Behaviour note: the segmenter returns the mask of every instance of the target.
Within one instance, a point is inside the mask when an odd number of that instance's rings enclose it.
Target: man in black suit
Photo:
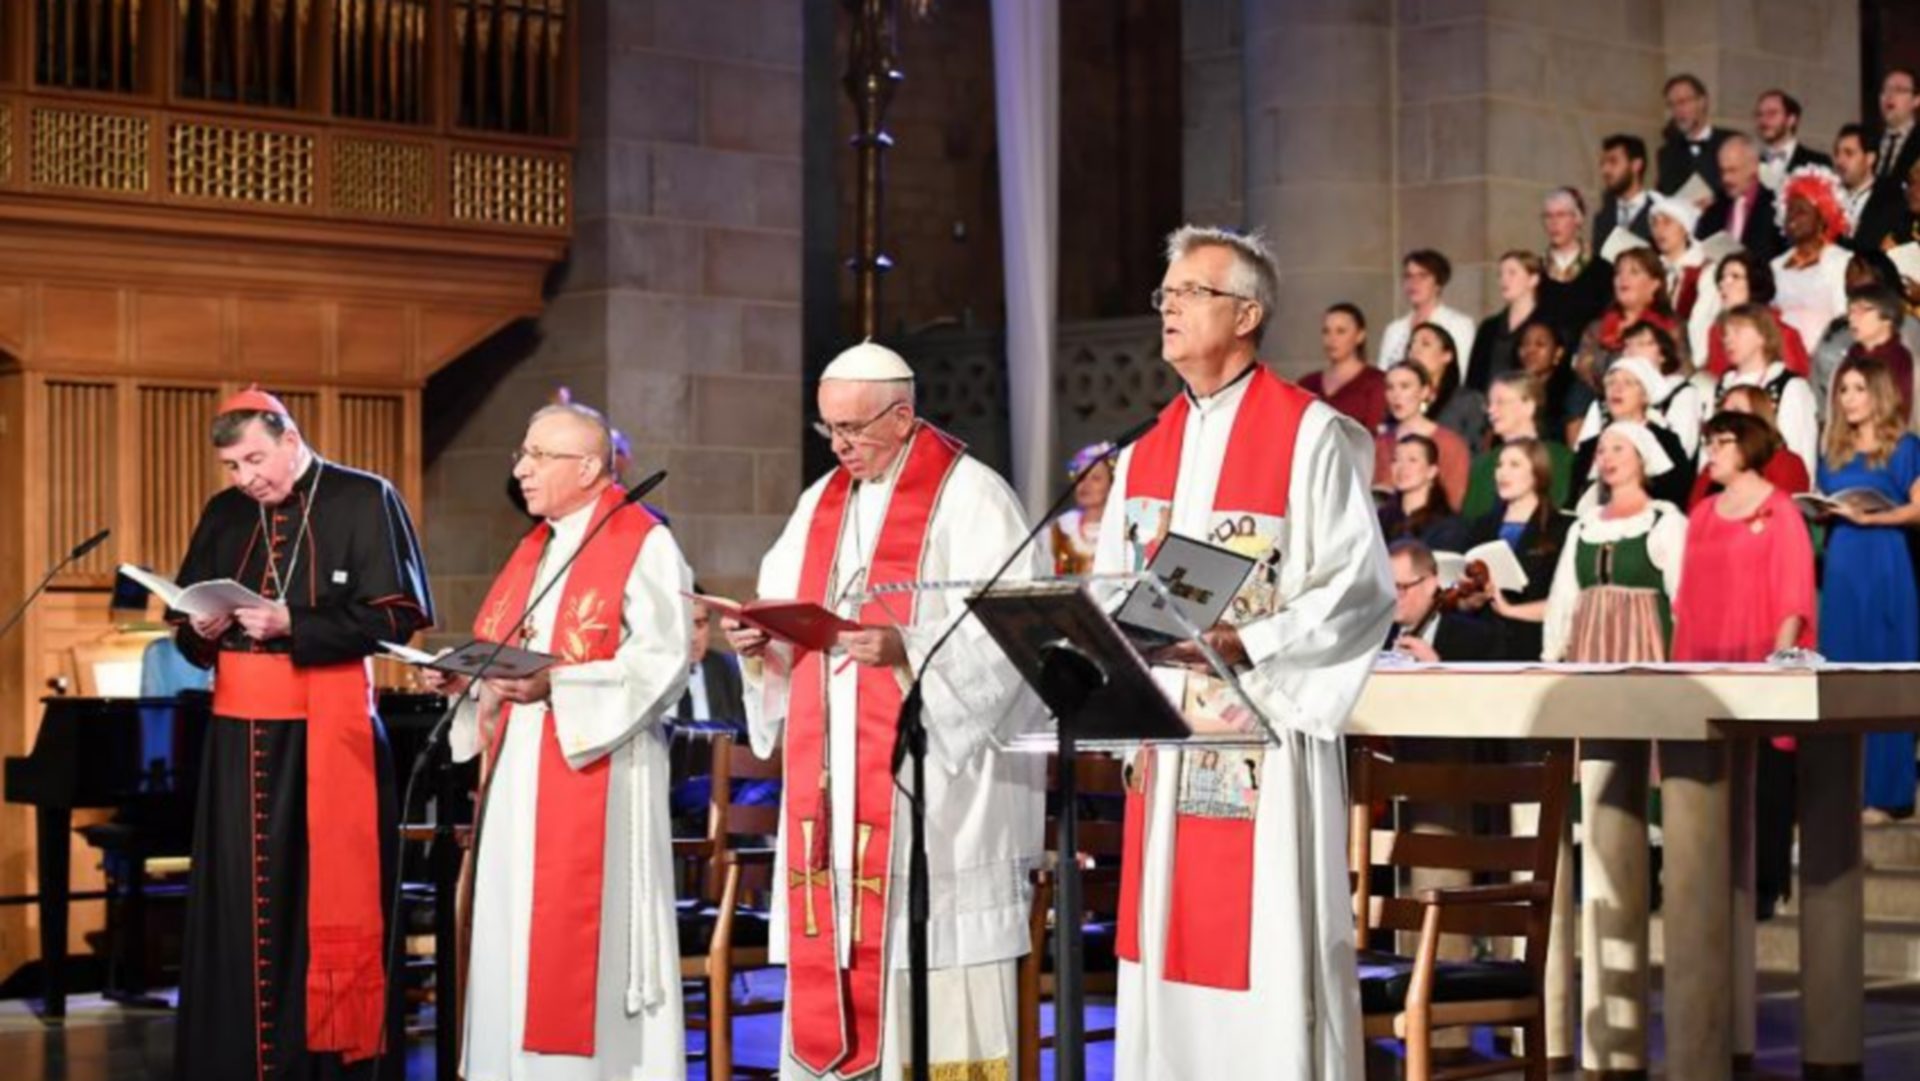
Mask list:
[[[1883,241],[1897,231],[1902,221],[1904,206],[1903,194],[1898,181],[1876,177],[1877,154],[1860,124],[1849,124],[1842,127],[1835,141],[1834,152],[1835,169],[1841,180],[1843,210],[1847,213],[1849,232],[1843,243],[1854,251],[1880,251]]]
[[[1902,183],[1920,157],[1920,138],[1915,138],[1915,111],[1920,108],[1920,96],[1916,96],[1916,75],[1911,69],[1896,67],[1888,70],[1883,79],[1879,102],[1882,121],[1882,134],[1877,149],[1876,177]]]
[[[1724,189],[1702,216],[1695,231],[1696,238],[1704,239],[1724,230],[1739,241],[1746,250],[1765,260],[1773,260],[1786,246],[1776,218],[1774,193],[1760,183],[1756,148],[1752,138],[1735,132],[1723,142],[1718,157]]]
[[[1441,587],[1436,560],[1431,550],[1418,539],[1404,539],[1393,544],[1389,550],[1396,591],[1395,626],[1390,630],[1385,648],[1404,652],[1425,663],[1487,661],[1499,658],[1499,633],[1496,624],[1473,615],[1439,611],[1438,596]]]
[[[1617,228],[1622,225],[1651,244],[1652,236],[1648,213],[1651,207],[1651,192],[1646,188],[1647,148],[1643,140],[1632,134],[1616,133],[1603,138],[1599,167],[1604,190],[1603,205],[1594,222],[1592,242],[1596,251],[1604,247]]]
[[[1658,190],[1664,194],[1672,194],[1697,172],[1717,194],[1723,190],[1718,162],[1720,145],[1734,132],[1710,125],[1710,100],[1704,83],[1693,74],[1681,73],[1669,79],[1663,88],[1669,116],[1658,158]]]
[[[1832,168],[1833,162],[1827,155],[1805,145],[1797,138],[1803,109],[1797,99],[1780,89],[1769,89],[1760,95],[1755,104],[1755,134],[1759,143],[1761,182],[1777,193],[1789,173],[1805,166],[1816,165]]]
[[[677,835],[698,835],[703,832],[710,787],[710,739],[725,728],[737,739],[746,739],[746,722],[739,661],[733,654],[710,651],[713,625],[712,609],[698,603],[693,603],[692,667],[687,687],[672,716],[675,729],[670,749],[670,801]],[[769,801],[736,792],[736,803],[777,802],[777,788]],[[697,584],[694,592],[705,592]]]

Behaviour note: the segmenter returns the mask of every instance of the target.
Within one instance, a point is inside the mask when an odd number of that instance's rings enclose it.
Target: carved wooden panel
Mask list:
[[[109,383],[50,381],[46,384],[44,460],[46,501],[43,520],[48,553],[57,557],[115,521],[116,471],[119,449],[116,387]],[[65,577],[90,579],[112,574],[115,549],[103,545],[67,569]]]
[[[405,453],[404,399],[398,395],[344,393],[340,396],[338,428],[331,441],[334,457],[343,464],[376,473],[398,484],[402,483]]]
[[[569,227],[569,160],[566,156],[462,149],[451,151],[451,212],[455,221],[559,229]]]
[[[202,508],[223,483],[209,445],[209,430],[221,392],[211,387],[144,385],[137,388],[139,422],[140,472],[139,516],[141,544],[136,560],[170,576],[178,567]]]
[[[171,125],[168,158],[169,189],[172,194],[193,198],[281,207],[311,207],[314,202],[315,136],[261,128],[177,121]]]
[[[142,115],[38,106],[32,110],[32,180],[35,185],[128,194],[149,192],[152,188],[149,156],[152,122]]]
[[[428,144],[346,136],[334,139],[331,181],[333,206],[341,211],[379,216],[417,219],[430,217],[433,209],[434,174],[432,149]]]

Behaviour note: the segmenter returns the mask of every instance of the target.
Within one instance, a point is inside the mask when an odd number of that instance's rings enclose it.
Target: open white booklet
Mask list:
[[[274,603],[232,579],[208,580],[184,588],[171,580],[146,569],[129,564],[122,564],[118,568],[119,573],[138,583],[160,598],[169,609],[194,617],[230,615],[241,608],[269,606]]]

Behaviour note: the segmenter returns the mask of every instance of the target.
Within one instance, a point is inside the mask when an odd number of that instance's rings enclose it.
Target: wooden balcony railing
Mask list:
[[[571,227],[571,148],[575,121],[576,0],[33,0],[0,5],[0,203],[10,194],[59,200],[100,200],[275,216],[560,237]]]

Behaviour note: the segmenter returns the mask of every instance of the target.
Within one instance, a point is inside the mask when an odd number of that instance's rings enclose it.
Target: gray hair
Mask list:
[[[604,415],[591,407],[570,402],[547,405],[536,411],[529,419],[529,427],[543,419],[556,416],[569,416],[590,426],[595,433],[594,452],[605,476],[614,477],[614,441],[613,430]]]
[[[1733,132],[1726,137],[1722,144],[1721,151],[1729,147],[1738,147],[1750,156],[1757,159],[1759,155],[1758,145],[1753,138],[1743,132]]]
[[[210,428],[211,442],[216,449],[231,448],[243,438],[248,425],[257,420],[271,439],[278,441],[289,431],[298,430],[290,416],[284,413],[262,410],[234,410],[215,415]]]
[[[1234,257],[1226,285],[1228,291],[1257,303],[1261,310],[1261,319],[1252,332],[1254,345],[1261,343],[1268,325],[1276,314],[1279,278],[1276,262],[1264,239],[1258,232],[1242,233],[1222,228],[1187,224],[1173,231],[1166,240],[1166,260],[1170,264],[1203,247],[1219,247],[1227,249]]]

